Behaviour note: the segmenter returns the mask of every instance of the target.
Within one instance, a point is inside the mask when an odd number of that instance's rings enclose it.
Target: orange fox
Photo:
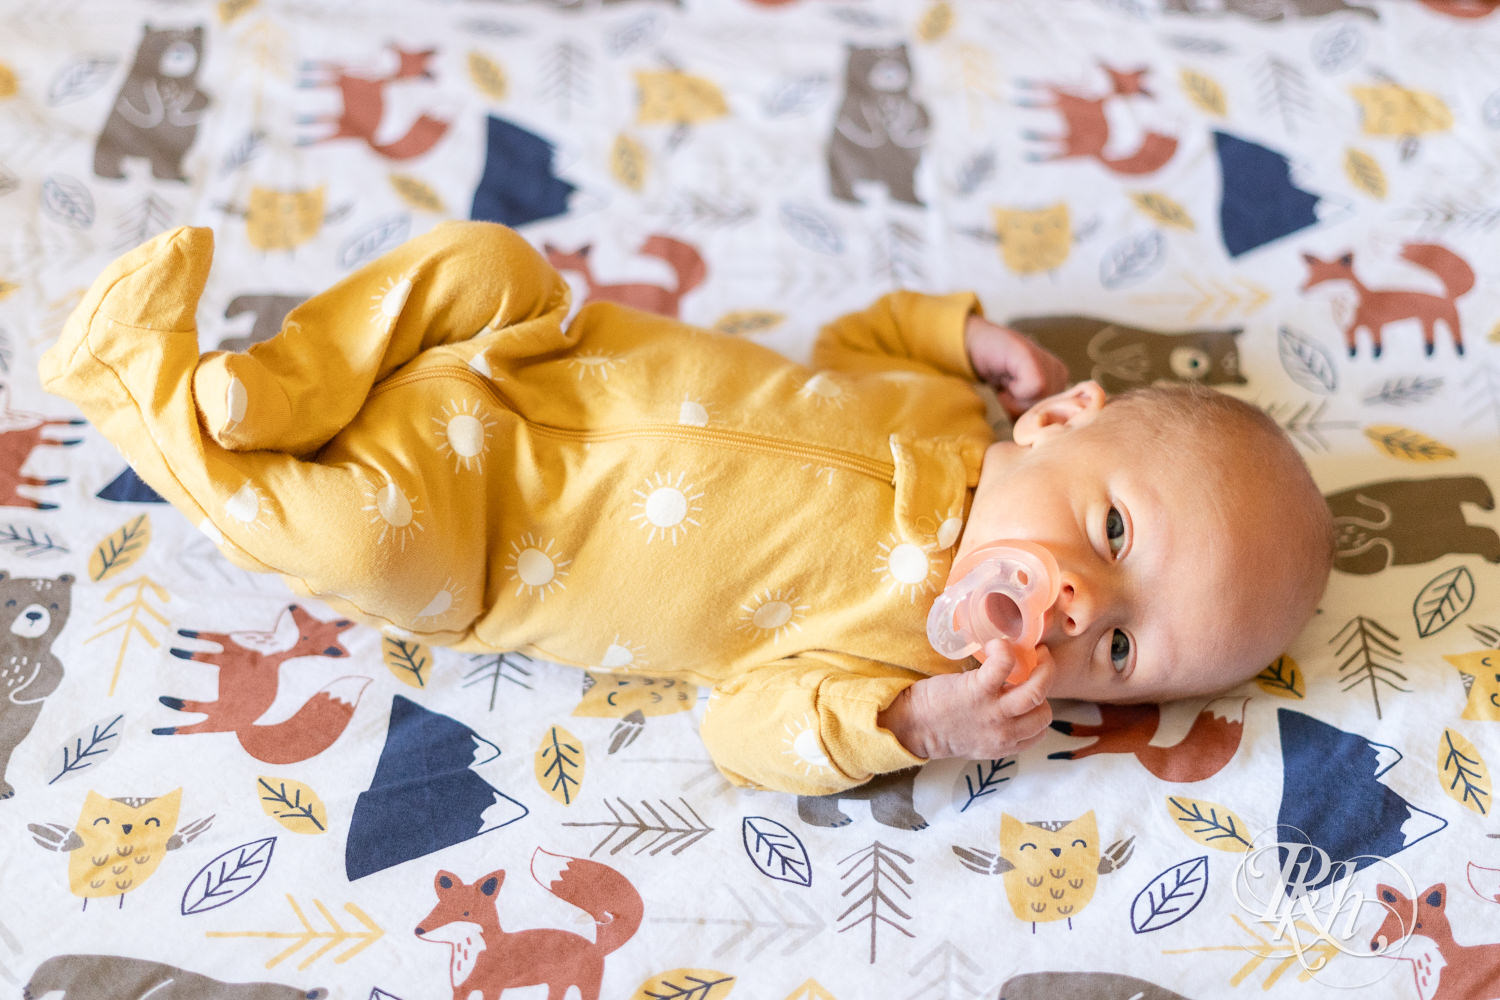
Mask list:
[[[1130,156],[1112,157],[1105,153],[1111,130],[1105,112],[1106,101],[1134,96],[1153,97],[1142,81],[1147,69],[1120,71],[1103,66],[1111,81],[1111,90],[1101,97],[1089,97],[1051,85],[1022,82],[1024,86],[1040,86],[1046,95],[1046,100],[1030,99],[1019,102],[1023,107],[1041,107],[1056,110],[1062,117],[1066,129],[1061,136],[1049,136],[1028,130],[1026,138],[1056,144],[1053,154],[1037,158],[1048,161],[1076,157],[1092,158],[1116,173],[1134,175],[1155,172],[1171,160],[1178,146],[1177,138],[1153,131],[1146,133],[1138,149]]]
[[[170,709],[207,715],[201,722],[152,730],[157,735],[234,732],[245,750],[257,759],[273,764],[289,764],[307,759],[330,747],[347,725],[369,677],[340,677],[317,692],[289,718],[272,725],[255,725],[276,699],[281,665],[292,658],[313,655],[337,658],[349,656],[337,636],[355,624],[347,619],[319,620],[297,605],[289,605],[271,632],[218,633],[179,629],[180,636],[218,643],[219,651],[169,650],[176,657],[215,664],[219,667],[219,692],[215,701],[194,701],[164,695],[158,699]]]
[[[331,63],[307,63],[304,68],[308,73],[300,83],[306,87],[337,87],[343,103],[343,114],[331,117],[301,118],[302,124],[333,125],[334,131],[311,141],[324,142],[342,138],[362,139],[375,151],[390,159],[401,160],[412,158],[427,152],[447,133],[451,123],[423,113],[416,119],[403,137],[388,143],[378,143],[376,136],[386,109],[384,92],[387,85],[398,80],[435,78],[427,63],[437,53],[435,49],[412,51],[392,45],[399,64],[394,72],[382,77],[366,77],[351,73],[347,67]]]
[[[450,974],[455,1000],[498,1000],[507,988],[546,984],[548,1000],[563,1000],[571,986],[577,986],[581,1000],[599,1000],[604,958],[631,938],[640,925],[644,910],[642,899],[632,884],[615,869],[589,860],[560,856],[537,848],[530,867],[534,878],[553,895],[588,912],[598,925],[594,942],[569,931],[547,928],[508,932],[501,929],[496,900],[506,872],[497,870],[467,884],[451,872],[439,870],[434,880],[438,903],[414,930],[420,939],[451,946]]]
[[[1458,355],[1464,354],[1460,324],[1455,301],[1474,286],[1475,274],[1471,267],[1454,252],[1435,244],[1410,243],[1404,246],[1401,257],[1435,274],[1446,289],[1441,296],[1414,290],[1389,289],[1371,290],[1354,275],[1352,252],[1332,261],[1324,261],[1310,254],[1302,254],[1308,269],[1308,276],[1302,287],[1303,292],[1324,281],[1345,280],[1352,284],[1359,297],[1355,312],[1344,332],[1348,353],[1352,358],[1356,353],[1355,333],[1362,327],[1369,331],[1373,344],[1373,356],[1378,358],[1382,350],[1382,329],[1386,324],[1407,319],[1419,319],[1423,327],[1425,354],[1433,355],[1436,322],[1441,319],[1447,326]]]
[[[1391,949],[1390,958],[1411,963],[1418,993],[1422,1000],[1487,1000],[1500,992],[1500,941],[1478,945],[1460,945],[1455,942],[1451,925],[1445,913],[1447,895],[1445,883],[1437,883],[1423,891],[1414,902],[1398,890],[1383,884],[1377,886],[1377,897],[1387,911],[1384,921],[1371,937],[1370,948],[1373,953]]]
[[[1241,701],[1237,712],[1227,710],[1218,702],[1212,702],[1199,712],[1184,738],[1170,747],[1151,744],[1160,722],[1160,707],[1155,704],[1100,705],[1101,721],[1096,725],[1054,722],[1051,727],[1073,737],[1091,738],[1095,741],[1079,748],[1049,754],[1049,759],[1076,759],[1103,753],[1131,754],[1156,777],[1171,782],[1201,781],[1219,772],[1236,753],[1241,740],[1246,699]]]
[[[19,493],[20,486],[45,487],[66,483],[66,478],[40,478],[22,474],[21,469],[36,448],[42,446],[68,447],[81,443],[82,438],[55,439],[43,436],[43,431],[49,427],[82,425],[84,420],[67,418],[49,419],[36,414],[11,410],[8,401],[8,386],[0,386],[0,506],[24,507],[44,510],[56,508],[56,504],[36,500]]]
[[[643,283],[601,284],[596,282],[589,264],[590,244],[573,251],[562,251],[549,244],[543,245],[548,261],[560,271],[575,271],[582,274],[589,291],[585,302],[608,301],[630,306],[674,318],[678,318],[681,300],[687,293],[700,285],[706,277],[706,264],[699,252],[691,245],[665,235],[656,234],[649,237],[638,250],[640,254],[658,258],[666,262],[676,274],[675,287],[669,288]]]

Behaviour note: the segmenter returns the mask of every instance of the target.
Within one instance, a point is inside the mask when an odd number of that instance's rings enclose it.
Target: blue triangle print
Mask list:
[[[528,815],[528,808],[490,785],[475,769],[499,756],[498,748],[461,723],[398,695],[393,699],[386,740],[371,786],[357,797],[345,850],[346,877],[351,881],[434,852],[510,824]]]
[[[167,502],[138,476],[133,469],[127,466],[124,471],[96,494],[99,499],[116,502],[151,503],[163,503]]]
[[[1220,218],[1222,238],[1232,258],[1314,224],[1318,221],[1315,209],[1320,197],[1298,187],[1291,177],[1290,163],[1286,156],[1266,147],[1217,130],[1214,135],[1221,176]]]

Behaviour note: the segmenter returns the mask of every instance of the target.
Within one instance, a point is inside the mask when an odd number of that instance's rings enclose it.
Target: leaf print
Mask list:
[[[789,203],[781,205],[780,216],[783,224],[794,240],[808,249],[821,253],[835,255],[843,253],[844,247],[842,236],[835,224],[814,207]]]
[[[1398,684],[1408,678],[1396,668],[1400,663],[1401,650],[1394,644],[1399,637],[1372,619],[1360,615],[1351,619],[1329,642],[1340,643],[1337,653],[1346,655],[1339,665],[1342,690],[1347,691],[1362,684],[1369,685],[1377,717],[1382,718],[1379,695],[1382,686],[1404,693],[1410,691]]]
[[[151,541],[151,524],[148,515],[142,514],[125,524],[99,543],[90,559],[89,570],[91,579],[99,583],[129,568],[144,554]]]
[[[723,972],[702,969],[680,968],[654,975],[646,979],[630,996],[629,1000],[720,1000],[729,996],[736,978]]]
[[[170,593],[147,577],[143,576],[133,581],[117,586],[106,595],[105,603],[114,603],[125,591],[134,590],[134,597],[130,602],[103,615],[96,624],[103,625],[110,619],[125,614],[124,618],[105,628],[84,640],[85,645],[118,630],[123,632],[107,695],[114,695],[126,653],[132,637],[139,636],[153,649],[161,646],[142,616],[152,618],[162,625],[169,624],[166,618],[148,599],[154,596],[157,602],[164,603],[170,599]]]
[[[123,715],[117,714],[112,717],[100,720],[78,733],[62,746],[60,754],[61,766],[57,773],[48,781],[49,785],[78,773],[100,762],[117,748],[122,734],[117,728],[123,719]]]
[[[1356,189],[1378,200],[1384,200],[1388,191],[1388,184],[1383,170],[1378,161],[1368,154],[1351,147],[1346,153],[1344,161],[1345,174]]]
[[[1474,599],[1475,587],[1472,575],[1466,567],[1458,566],[1443,573],[1429,581],[1418,594],[1413,606],[1419,636],[1424,638],[1442,630],[1471,606]]]
[[[1406,461],[1419,462],[1429,462],[1455,458],[1457,453],[1444,444],[1416,431],[1396,425],[1371,425],[1363,432],[1379,449],[1392,457]]]
[[[1281,655],[1254,678],[1258,686],[1266,692],[1279,697],[1301,699],[1305,697],[1305,690],[1303,674],[1295,660],[1287,655]]]
[[[835,996],[815,979],[809,978],[797,987],[783,1000],[836,1000]]]
[[[431,656],[419,642],[387,635],[382,640],[383,659],[387,667],[394,676],[404,684],[414,688],[423,688],[426,683],[428,669],[431,663]]]
[[[1011,772],[1016,766],[1015,758],[1001,758],[984,761],[974,761],[962,774],[963,791],[963,804],[958,808],[961,813],[984,797],[994,793],[1014,776]]]
[[[1114,245],[1105,256],[1100,267],[1100,281],[1107,289],[1114,290],[1143,280],[1158,270],[1164,261],[1166,245],[1162,234],[1155,229],[1139,235],[1125,238]]]
[[[1171,227],[1194,231],[1196,226],[1191,216],[1180,203],[1159,192],[1134,192],[1129,195],[1138,208],[1155,221]]]
[[[803,886],[812,886],[812,863],[803,844],[792,831],[777,821],[765,817],[751,816],[742,821],[742,839],[746,852],[757,869],[770,878]]]
[[[188,884],[181,901],[181,913],[185,916],[203,912],[221,907],[243,896],[258,884],[268,871],[277,837],[272,836],[240,845],[220,854],[203,867]]]
[[[471,50],[467,57],[467,67],[470,79],[481,93],[496,101],[505,100],[508,90],[508,82],[506,74],[501,65],[481,52]]]
[[[95,220],[95,204],[88,188],[81,181],[62,175],[51,175],[42,183],[42,208],[44,213],[56,221],[77,229],[88,229]]]
[[[610,854],[616,854],[647,834],[654,834],[635,848],[636,855],[649,851],[652,857],[670,848],[673,856],[680,854],[713,831],[685,799],[678,798],[681,809],[661,799],[659,809],[648,800],[642,800],[638,810],[623,798],[617,798],[619,808],[606,799],[603,803],[610,814],[611,819],[587,822],[566,822],[561,825],[573,827],[597,827],[605,829],[605,836],[590,853],[591,857],[613,841],[617,834],[623,834],[622,839],[612,847]]]
[[[612,176],[626,189],[639,193],[644,188],[650,161],[649,154],[643,143],[622,132],[615,140],[610,153],[610,168]]]
[[[1168,797],[1169,815],[1181,830],[1199,844],[1218,850],[1241,854],[1253,845],[1245,833],[1245,823],[1235,813],[1215,803],[1182,797]]]
[[[327,811],[322,801],[310,787],[294,780],[259,777],[257,783],[263,811],[289,830],[301,834],[321,834],[327,831]]]
[[[1131,906],[1131,924],[1136,933],[1142,934],[1172,926],[1186,917],[1202,902],[1208,888],[1208,856],[1200,856],[1172,866],[1154,877],[1136,896]]]
[[[405,213],[378,220],[359,232],[342,246],[339,256],[339,264],[344,270],[352,269],[371,260],[404,241],[410,233],[411,217]]]
[[[785,321],[786,315],[775,311],[752,309],[743,309],[727,312],[711,326],[715,331],[736,336],[740,336],[764,332],[779,326]]]
[[[438,214],[447,214],[447,210],[441,196],[432,186],[417,178],[404,174],[392,173],[389,177],[392,187],[404,203],[415,210]]]
[[[935,42],[940,40],[950,32],[955,22],[954,10],[951,4],[940,0],[929,7],[919,19],[916,29],[917,37],[925,42]]]
[[[264,964],[268,970],[303,949],[321,942],[297,967],[303,971],[320,958],[337,948],[345,946],[344,950],[333,958],[334,964],[342,964],[384,936],[385,931],[355,904],[346,902],[343,908],[359,925],[346,928],[324,902],[314,897],[311,909],[300,906],[292,895],[287,894],[286,899],[297,921],[297,928],[290,930],[211,931],[204,933],[207,938],[238,938],[271,939],[288,944]]]
[[[539,786],[556,801],[565,806],[570,805],[578,793],[584,776],[586,758],[583,744],[578,738],[562,727],[553,725],[544,735],[534,759],[535,776]]]
[[[54,540],[51,535],[30,526],[7,523],[0,525],[0,547],[8,548],[17,554],[29,558],[65,554],[70,551],[66,545]]]
[[[1336,390],[1338,382],[1336,368],[1332,357],[1326,348],[1288,326],[1283,325],[1278,328],[1278,353],[1282,366],[1293,381],[1303,388],[1315,392],[1331,393]]]
[[[839,864],[850,864],[839,878],[848,885],[844,892],[845,897],[867,885],[865,893],[856,897],[837,919],[852,918],[837,929],[840,934],[867,922],[869,935],[869,961],[873,965],[877,958],[878,930],[882,925],[895,929],[911,939],[916,936],[898,921],[911,921],[911,915],[901,908],[897,900],[910,900],[911,894],[906,887],[912,885],[914,880],[902,863],[908,867],[915,861],[911,856],[876,841],[868,847],[844,857]]]
[[[1208,114],[1217,117],[1224,117],[1227,113],[1227,102],[1222,88],[1215,80],[1203,73],[1184,67],[1180,75],[1180,81],[1184,92],[1191,102]]]
[[[102,56],[84,56],[68,64],[53,78],[47,93],[47,105],[56,107],[82,98],[96,91],[107,83],[119,61],[114,55]]]
[[[1445,729],[1439,743],[1438,754],[1438,765],[1445,792],[1466,808],[1482,816],[1488,814],[1492,792],[1492,784],[1486,763],[1472,743],[1453,729]]]
[[[1424,402],[1431,398],[1442,388],[1444,381],[1442,377],[1434,376],[1415,376],[1389,379],[1370,391],[1363,397],[1363,402],[1369,405],[1379,404],[1401,406]]]

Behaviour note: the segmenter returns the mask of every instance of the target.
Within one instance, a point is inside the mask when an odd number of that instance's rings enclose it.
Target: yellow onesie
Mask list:
[[[512,651],[586,668],[684,677],[713,688],[701,733],[715,762],[735,782],[808,794],[831,793],[920,761],[876,723],[876,714],[919,677],[960,669],[928,647],[924,617],[945,580],[990,433],[962,337],[975,297],[895,293],[823,330],[808,368],[759,345],[612,304],[589,304],[568,324],[568,285],[518,234],[496,224],[447,223],[362,268],[290,312],[279,335],[242,353],[199,353],[194,315],[213,257],[211,231],[180,227],[119,258],[96,282],[40,363],[44,386],[74,401],[150,485],[183,511],[239,566],[283,574],[292,586],[379,627],[464,650]]]

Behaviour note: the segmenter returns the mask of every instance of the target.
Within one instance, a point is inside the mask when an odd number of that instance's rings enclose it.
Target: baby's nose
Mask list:
[[[1086,630],[1096,614],[1096,600],[1092,590],[1079,578],[1066,573],[1063,578],[1058,597],[1049,613],[1047,632],[1052,638],[1077,636]]]

